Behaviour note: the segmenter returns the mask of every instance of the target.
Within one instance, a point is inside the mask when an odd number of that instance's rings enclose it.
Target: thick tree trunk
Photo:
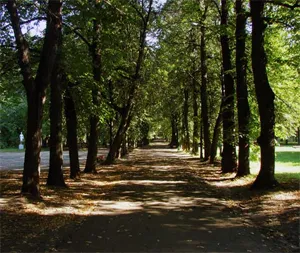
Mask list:
[[[197,154],[199,149],[199,144],[200,122],[198,112],[199,108],[198,103],[198,98],[197,83],[196,79],[195,68],[194,70],[192,82],[193,90],[193,116],[194,114],[193,123],[193,143],[192,152],[193,154]]]
[[[84,171],[84,173],[96,173],[97,160],[98,140],[98,117],[94,115],[93,115],[91,116],[90,117],[90,127],[88,143],[88,150],[87,159]]]
[[[67,142],[69,150],[70,164],[70,177],[71,179],[75,179],[80,178],[80,169],[78,153],[77,132],[77,118],[75,106],[71,93],[68,86],[65,92],[64,99],[65,115],[66,119],[67,137]]]
[[[113,142],[113,129],[114,123],[113,125],[113,120],[112,117],[109,121],[109,146],[111,146]]]
[[[121,120],[119,126],[119,127],[113,141],[106,159],[105,164],[110,164],[114,163],[116,156],[121,146],[122,141],[127,130],[130,124],[131,118],[132,118],[131,111],[129,107],[125,107],[121,115]]]
[[[62,111],[63,107],[62,102],[62,95],[61,78],[60,73],[56,73],[58,69],[56,69],[53,74],[56,77],[53,77],[51,82],[50,115],[50,142],[49,140],[50,153],[49,172],[47,181],[47,185],[58,186],[65,186],[63,174],[63,155],[62,132]]]
[[[189,126],[188,118],[189,106],[189,92],[188,88],[185,88],[184,91],[184,97],[183,114],[183,118],[182,127],[183,131],[182,136],[183,134],[182,146],[183,150],[190,151],[190,143]]]
[[[62,79],[61,58],[62,34],[60,34],[59,38],[59,42],[57,55],[56,60],[54,65],[51,79],[50,102],[50,139],[49,143],[50,151],[49,172],[48,174],[47,185],[54,186],[66,186],[64,179],[63,172],[63,154],[62,131],[62,112],[63,108],[62,93]]]
[[[121,148],[121,157],[123,157],[128,154],[127,138],[126,132],[123,137]]]
[[[257,140],[261,150],[261,166],[260,171],[252,187],[254,189],[270,188],[279,185],[274,176],[275,168],[275,141],[274,128],[275,124],[274,101],[275,96],[269,84],[266,68],[266,56],[264,46],[264,32],[266,27],[264,23],[263,14],[265,1],[250,0],[252,23],[252,66],[257,100],[259,109],[261,130],[260,135]]]
[[[204,160],[203,151],[203,123],[201,120],[200,127],[200,144],[199,142],[200,148],[200,160]]]
[[[43,110],[43,106],[45,99],[45,93],[43,92],[34,90],[31,94],[27,94],[27,102],[28,106],[27,119],[27,131],[25,141],[25,158],[24,163],[23,178],[22,193],[29,193],[34,196],[39,196],[40,194],[39,184],[40,168],[40,162],[41,140],[41,131]]]
[[[177,122],[178,124],[177,116],[176,114],[172,114],[171,121],[171,125],[172,133],[171,140],[169,145],[172,149],[173,147],[177,148],[179,144],[178,135],[178,129]]]
[[[250,109],[248,101],[248,94],[246,76],[246,69],[247,65],[245,48],[246,32],[246,19],[247,19],[243,5],[243,0],[236,0],[236,34],[235,32],[236,40],[236,68],[237,78],[236,76],[237,84],[237,106],[238,110],[239,140],[238,166],[237,171],[237,177],[244,176],[250,174],[249,157],[249,129]]]
[[[28,44],[22,33],[20,25],[20,19],[17,10],[16,1],[12,0],[7,2],[7,6],[15,36],[17,47],[19,60],[19,64],[23,78],[23,83],[26,90],[28,107],[27,122],[27,131],[25,143],[25,157],[23,175],[22,193],[31,193],[34,196],[40,196],[39,184],[40,168],[41,133],[43,111],[43,107],[45,100],[46,89],[50,81],[50,79],[57,52],[59,37],[61,33],[61,8],[62,4],[61,0],[49,0],[48,5],[46,35],[45,33],[44,43],[38,68],[35,79],[30,65],[30,57]]]
[[[208,114],[207,95],[207,63],[206,50],[205,31],[205,27],[203,24],[201,27],[201,116],[203,124],[204,149],[204,160],[208,160],[209,158],[211,146],[210,135],[210,126],[208,118]]]
[[[221,103],[220,110],[220,111],[216,120],[215,126],[214,129],[212,142],[211,147],[209,163],[212,164],[215,162],[215,158],[217,153],[218,143],[221,130],[222,116],[222,105]]]
[[[93,76],[95,83],[92,89],[92,101],[94,106],[97,107],[99,104],[98,94],[99,90],[98,86],[101,80],[102,70],[101,48],[100,46],[101,32],[102,26],[101,28],[100,22],[94,19],[93,24],[93,42],[89,49],[90,49],[90,53],[92,57]],[[86,173],[96,173],[97,158],[99,130],[97,112],[93,111],[90,116],[90,128],[88,144],[88,150],[87,159],[84,171]],[[96,1],[95,7],[97,7],[100,2]]]
[[[227,0],[222,0],[222,6],[221,25],[224,27],[224,31],[221,36],[222,55],[223,61],[224,78],[225,94],[224,102],[223,107],[223,116],[222,114],[223,122],[223,140],[222,165],[222,173],[234,172],[237,166],[236,155],[235,135],[234,132],[235,128],[234,113],[234,93],[235,95],[234,86],[234,80],[232,74],[231,53],[229,45],[229,38],[225,31],[228,24],[228,7]]]

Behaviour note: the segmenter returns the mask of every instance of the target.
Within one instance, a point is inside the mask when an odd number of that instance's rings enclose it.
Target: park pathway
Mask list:
[[[201,252],[266,252],[275,251],[273,243],[262,236],[256,228],[239,213],[228,206],[228,202],[220,196],[219,190],[208,185],[201,178],[196,176],[200,161],[191,156],[166,147],[163,143],[154,143],[148,148],[136,150],[130,154],[128,159],[121,161],[117,166],[107,167],[98,173],[105,173],[106,178],[113,177],[118,179],[105,197],[101,196],[101,202],[94,206],[95,215],[88,216],[81,225],[73,225],[60,232],[60,239],[56,244],[55,249],[60,252],[182,252],[186,251]]]

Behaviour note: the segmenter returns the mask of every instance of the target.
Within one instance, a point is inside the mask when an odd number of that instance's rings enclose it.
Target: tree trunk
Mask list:
[[[243,0],[236,0],[236,34],[235,32],[236,40],[236,53],[237,93],[238,124],[239,128],[239,147],[238,160],[237,177],[242,177],[250,174],[249,157],[249,129],[250,109],[248,101],[248,94],[246,76],[246,69],[247,65],[245,48],[246,30],[246,22],[247,18],[243,6]]]
[[[234,80],[232,74],[231,53],[229,45],[229,38],[227,33],[226,35],[226,28],[228,24],[228,7],[227,0],[222,0],[222,7],[221,24],[224,30],[221,36],[222,55],[223,61],[224,78],[225,94],[224,102],[223,107],[223,116],[222,114],[223,122],[223,141],[222,164],[222,173],[234,172],[237,166],[236,157],[235,135],[234,132],[235,127],[234,114]]]
[[[127,139],[127,137],[126,132],[123,137],[121,148],[121,157],[123,157],[128,154]]]
[[[23,178],[22,193],[29,193],[34,196],[39,196],[40,194],[39,184],[40,168],[40,162],[41,140],[41,130],[42,122],[43,106],[45,98],[45,93],[43,92],[34,90],[31,94],[27,94],[27,102],[28,106],[27,119],[27,129],[25,141],[25,157],[23,174]]]
[[[20,19],[17,10],[16,1],[12,0],[7,2],[7,6],[15,36],[18,52],[19,64],[23,78],[23,83],[26,91],[28,107],[27,120],[27,131],[25,143],[25,157],[23,175],[22,193],[29,193],[34,196],[39,196],[40,194],[39,186],[40,168],[41,135],[41,131],[43,111],[43,107],[45,100],[46,89],[49,83],[53,67],[55,61],[59,38],[61,31],[61,8],[62,4],[61,0],[49,0],[48,5],[46,35],[45,33],[44,43],[38,68],[35,79],[30,64],[30,57],[28,44],[22,33],[20,25]]]
[[[80,178],[80,169],[78,153],[77,132],[77,119],[75,105],[71,95],[70,88],[68,87],[65,92],[64,99],[65,115],[66,119],[67,135],[67,142],[69,150],[70,164],[70,177],[71,179],[75,179]]]
[[[253,71],[255,88],[259,111],[260,119],[260,129],[261,127],[260,135],[257,140],[261,150],[261,164],[260,171],[252,186],[253,189],[271,188],[279,184],[274,177],[275,166],[275,141],[274,128],[275,124],[274,101],[275,96],[269,84],[266,68],[266,55],[264,47],[264,32],[266,27],[264,23],[263,14],[265,1],[260,1],[250,0],[252,23],[252,67]]]
[[[101,32],[102,26],[101,28],[100,22],[95,19],[93,21],[93,42],[89,48],[92,58],[93,78],[95,82],[94,86],[92,89],[92,101],[94,106],[97,107],[99,104],[98,94],[99,88],[98,86],[101,80],[102,70],[101,50],[100,43]],[[97,113],[94,109],[90,116],[90,126],[89,139],[87,159],[84,171],[86,173],[96,173],[97,158],[99,130],[98,129],[98,120]],[[96,1],[95,8],[98,4],[98,1]]]
[[[91,116],[90,117],[90,127],[88,143],[88,150],[87,159],[84,171],[84,173],[96,173],[97,160],[98,140],[98,117],[94,115],[93,115]]]
[[[221,128],[222,118],[222,104],[221,102],[220,111],[216,120],[215,126],[214,129],[212,142],[211,146],[210,157],[209,163],[212,164],[215,162],[215,159],[217,152],[218,145]]]
[[[201,27],[201,114],[203,125],[204,150],[204,160],[208,160],[209,158],[211,146],[210,135],[210,126],[208,118],[207,94],[207,60],[206,53],[205,32],[205,27],[203,24]]]
[[[115,159],[119,149],[120,149],[123,138],[130,124],[131,118],[131,111],[129,107],[124,107],[124,110],[121,115],[121,120],[119,126],[119,127],[113,141],[106,159],[105,164],[110,164],[114,163]]]
[[[193,154],[197,154],[199,149],[199,135],[200,131],[199,126],[200,121],[199,119],[198,112],[199,108],[197,100],[198,98],[197,85],[195,69],[194,67],[192,82],[193,90],[193,112],[194,116],[193,121],[193,143],[192,152]]]
[[[203,153],[203,123],[201,120],[200,127],[200,144],[199,142],[200,148],[200,160],[204,160]]]
[[[62,80],[61,57],[62,35],[60,32],[58,46],[58,50],[56,60],[54,65],[51,79],[50,102],[50,139],[49,143],[50,151],[49,172],[48,174],[47,185],[54,186],[66,186],[64,179],[63,172],[63,154],[62,131],[62,112],[63,108],[62,93]]]
[[[189,105],[189,92],[188,88],[185,88],[184,91],[184,97],[183,114],[183,123],[182,121],[183,135],[182,146],[183,150],[190,151],[190,144],[189,127],[188,117]]]
[[[172,132],[171,141],[169,145],[172,149],[173,147],[177,148],[179,144],[178,137],[178,131],[177,120],[177,116],[176,114],[172,114],[171,121],[171,126]]]

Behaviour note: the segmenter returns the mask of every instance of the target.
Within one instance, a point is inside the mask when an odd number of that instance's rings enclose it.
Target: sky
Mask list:
[[[46,22],[44,21],[40,21],[38,26],[34,26],[36,27],[30,29],[30,28],[31,27],[26,25],[22,26],[22,32],[25,33],[26,33],[28,29],[30,30],[29,33],[31,36],[36,35],[36,34],[41,35],[44,30],[46,27]],[[165,4],[167,0],[157,0],[158,4],[164,5]]]

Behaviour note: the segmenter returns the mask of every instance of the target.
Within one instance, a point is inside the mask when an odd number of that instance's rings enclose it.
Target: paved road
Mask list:
[[[23,168],[25,152],[23,151],[21,152],[6,152],[0,153],[0,170],[10,169],[11,170],[22,170]],[[41,154],[41,169],[48,169],[49,165],[49,151],[42,151]],[[82,165],[85,161],[87,156],[87,151],[79,151],[79,161]],[[69,165],[69,152],[64,150],[63,154],[64,162],[64,167],[70,166]],[[99,149],[98,154],[99,155],[104,155],[108,152],[107,151],[106,149]]]

